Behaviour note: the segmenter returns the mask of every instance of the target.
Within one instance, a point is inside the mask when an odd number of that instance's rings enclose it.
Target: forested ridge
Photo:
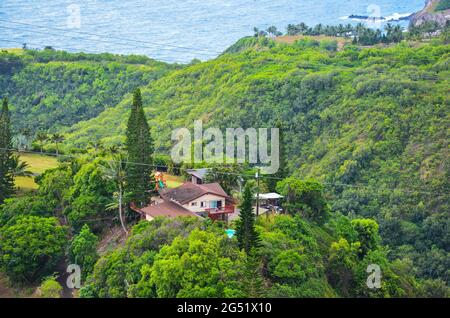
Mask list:
[[[52,271],[53,259],[43,265],[43,270],[20,275],[22,268],[7,266],[14,238],[32,224],[50,232],[53,226],[59,235],[49,242],[56,259],[61,257],[62,232],[68,230],[72,237],[68,255],[81,254],[86,262],[86,283],[79,294],[84,297],[338,297],[382,297],[447,296],[450,282],[449,147],[449,47],[445,36],[425,42],[405,41],[399,44],[364,48],[349,44],[340,51],[329,45],[306,37],[289,46],[268,39],[245,38],[215,60],[183,66],[171,66],[137,57],[101,57],[98,64],[97,57],[54,52],[1,53],[0,67],[9,71],[0,75],[2,88],[11,96],[13,130],[18,133],[33,117],[20,113],[19,108],[36,110],[35,119],[42,115],[42,129],[52,129],[64,134],[63,151],[78,155],[76,160],[63,160],[58,168],[47,172],[38,178],[39,189],[36,194],[7,200],[0,209],[0,236],[7,238],[0,248],[0,265],[11,278],[23,282],[35,281]],[[282,127],[286,164],[286,178],[278,183],[276,191],[297,197],[289,207],[291,214],[255,220],[259,238],[257,255],[243,252],[235,239],[231,240],[224,235],[222,225],[200,220],[158,220],[136,224],[125,243],[100,256],[89,247],[109,224],[118,223],[107,207],[117,198],[114,184],[104,178],[106,167],[113,154],[95,149],[85,150],[88,143],[98,140],[105,148],[125,143],[127,124],[133,98],[128,93],[138,86],[142,87],[143,106],[149,123],[155,155],[166,155],[171,147],[170,134],[173,129],[192,126],[193,120],[202,119],[205,127]],[[385,279],[383,287],[376,291],[365,288],[368,264],[381,264]],[[40,101],[36,108],[29,107],[38,93],[24,89],[41,83],[54,97],[54,102]],[[54,216],[67,218],[69,230],[55,224]],[[87,89],[92,95],[83,106],[75,107]],[[52,77],[69,76],[70,81],[47,81]],[[58,117],[67,109],[76,119]],[[105,89],[95,81],[98,75],[104,76]],[[88,76],[88,89],[81,74]],[[66,92],[79,92],[66,98]]]
[[[138,87],[146,85],[165,74],[169,70],[176,67],[141,56],[120,56],[109,54],[72,54],[48,48],[42,51],[25,50],[14,53],[6,51],[0,52],[0,90],[4,96],[8,96],[12,105],[12,119],[15,132],[32,136],[38,131],[50,131],[55,132],[64,127],[71,126],[79,121],[93,118],[107,108],[112,107],[121,101],[126,94]]]
[[[449,282],[449,169],[448,154],[449,94],[449,46],[439,43],[416,45],[405,43],[387,48],[373,48],[361,49],[351,46],[340,52],[332,52],[309,45],[307,40],[292,46],[276,45],[272,43],[267,47],[251,48],[238,53],[227,54],[215,60],[191,66],[175,72],[155,82],[143,90],[144,103],[159,150],[165,152],[170,148],[170,130],[179,127],[190,127],[195,119],[203,119],[205,126],[230,127],[273,127],[279,119],[283,124],[289,171],[300,178],[315,178],[324,183],[331,199],[333,210],[346,214],[377,218],[383,240],[392,250],[392,255],[406,256],[414,260],[420,274],[429,277],[436,275]],[[129,107],[129,100],[125,100],[115,108],[107,110],[94,119],[79,123],[69,130],[67,136],[69,145],[83,145],[93,133],[104,138],[104,142],[120,142],[124,115]]]

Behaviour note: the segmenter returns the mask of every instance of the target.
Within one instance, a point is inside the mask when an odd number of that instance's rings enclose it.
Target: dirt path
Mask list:
[[[73,298],[73,290],[67,287],[67,279],[70,273],[67,273],[67,264],[65,260],[62,260],[58,265],[58,275],[59,273],[57,280],[63,288],[62,294],[62,298]]]
[[[7,286],[5,281],[1,276],[0,279],[0,298],[14,298],[15,296],[14,292],[8,287]]]

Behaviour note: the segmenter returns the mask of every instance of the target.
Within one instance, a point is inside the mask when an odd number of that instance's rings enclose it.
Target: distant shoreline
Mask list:
[[[403,14],[395,13],[389,16],[385,17],[381,16],[377,17],[378,16],[372,16],[356,14],[352,14],[346,17],[343,18],[345,19],[358,20],[366,21],[379,22],[393,22],[410,21],[416,14],[421,12],[425,10],[433,1],[431,0],[426,0],[424,6],[424,8],[414,13],[405,13]]]
[[[347,19],[357,20],[374,21],[379,21],[394,22],[407,21],[411,19],[411,18],[414,14],[413,13],[401,14],[395,13],[395,14],[389,17],[384,17],[380,16],[380,17],[361,15],[353,14],[346,17],[344,18]]]

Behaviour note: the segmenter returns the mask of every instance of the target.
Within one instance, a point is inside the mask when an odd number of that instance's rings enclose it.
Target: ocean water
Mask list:
[[[0,47],[21,47],[23,43],[27,43],[28,47],[39,48],[48,46],[73,52],[83,51],[91,53],[108,52],[124,54],[143,54],[159,60],[184,63],[196,58],[203,60],[214,58],[241,37],[253,34],[253,26],[262,29],[275,24],[283,33],[287,24],[304,22],[309,25],[322,24],[357,23],[357,21],[346,19],[351,14],[388,17],[412,13],[423,8],[425,0],[220,0],[37,0],[0,0]]]

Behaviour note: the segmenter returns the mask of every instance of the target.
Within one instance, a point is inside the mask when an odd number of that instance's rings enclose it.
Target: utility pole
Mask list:
[[[257,189],[256,210],[256,217],[260,216],[259,215],[259,203],[260,187],[260,180],[259,173],[260,175],[260,170],[258,167],[258,170],[255,175],[257,180]]]
[[[241,176],[240,176],[238,180],[239,186],[239,193],[243,194],[242,193],[242,187],[244,180]]]

